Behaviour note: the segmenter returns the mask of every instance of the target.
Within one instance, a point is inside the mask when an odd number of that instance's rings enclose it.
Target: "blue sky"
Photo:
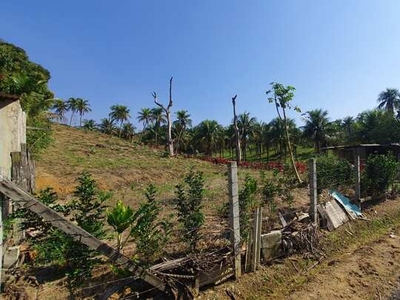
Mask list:
[[[215,119],[225,126],[232,120],[231,96],[238,94],[237,112],[247,111],[259,120],[268,122],[276,116],[274,107],[267,102],[265,92],[273,81],[295,86],[297,90],[294,102],[304,111],[317,108],[327,109],[332,120],[350,115],[375,107],[377,95],[387,87],[400,88],[400,24],[398,17],[400,2],[396,0],[354,0],[274,1],[270,0],[238,1],[206,0],[197,1],[173,0],[168,1],[156,0],[85,1],[1,0],[0,5],[0,37],[25,49],[32,60],[41,64],[52,73],[50,87],[60,98],[81,97],[89,100],[94,110],[86,117],[97,119],[107,116],[110,106],[117,103],[130,107],[133,123],[142,128],[136,121],[137,113],[142,107],[153,107],[151,92],[156,91],[161,102],[167,102],[169,77],[174,76],[174,111],[187,108],[195,124],[205,119]],[[289,115],[302,124],[300,115],[294,112]]]

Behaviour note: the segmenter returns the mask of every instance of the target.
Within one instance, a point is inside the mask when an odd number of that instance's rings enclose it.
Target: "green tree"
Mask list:
[[[135,134],[135,129],[136,129],[134,125],[133,124],[128,122],[128,123],[123,124],[122,129],[122,137],[125,139],[129,140],[131,143]]]
[[[143,124],[143,131],[145,130],[150,123],[152,119],[152,112],[150,108],[143,108],[139,111],[138,115],[137,120]]]
[[[200,239],[200,229],[204,222],[204,215],[202,211],[204,188],[204,180],[202,172],[195,172],[192,168],[189,173],[185,176],[184,183],[177,185],[175,193],[176,197],[176,208],[178,212],[178,221],[181,223],[183,231],[183,240],[188,243],[192,251],[196,249],[197,243]]]
[[[200,124],[196,126],[195,131],[196,129],[196,139],[206,156],[212,156],[213,151],[217,149],[220,133],[223,129],[221,125],[217,121],[213,120],[203,120]]]
[[[174,138],[175,142],[175,147],[178,152],[180,152],[184,149],[188,139],[187,129],[191,127],[192,125],[192,120],[190,119],[190,115],[187,110],[181,110],[176,112],[176,116],[177,118],[173,123]]]
[[[86,130],[90,131],[94,131],[96,128],[96,121],[92,119],[88,119],[90,120],[84,120],[83,124],[83,128]]]
[[[308,111],[304,114],[306,115],[305,120],[305,124],[303,128],[303,132],[304,136],[311,139],[314,144],[314,148],[316,153],[321,153],[321,147],[326,143],[327,139],[327,128],[329,123],[328,114],[327,110],[318,109]]]
[[[158,146],[159,142],[159,136],[161,132],[161,125],[165,124],[166,123],[166,119],[164,114],[162,108],[152,108],[151,111],[151,131],[154,135],[155,139],[155,145]]]
[[[248,146],[247,144],[249,136],[251,135],[255,125],[257,121],[255,117],[250,117],[250,113],[246,112],[239,115],[237,124],[239,129],[240,139],[242,143],[243,155],[244,160],[246,161],[247,159],[247,150]]]
[[[122,131],[122,127],[124,122],[128,121],[128,120],[130,117],[130,111],[128,107],[123,105],[116,104],[116,105],[111,106],[110,111],[111,109],[109,116],[112,122],[117,121],[115,122],[119,122],[119,137],[121,137]]]
[[[104,119],[101,119],[99,126],[101,132],[107,134],[111,135],[115,133],[116,131],[116,129],[114,123],[111,119],[107,118],[102,118]]]
[[[381,92],[379,95],[377,100],[379,104],[377,109],[382,109],[388,112],[393,116],[396,109],[397,111],[400,107],[400,93],[398,89],[392,88],[387,88],[386,90]]]
[[[67,100],[68,110],[72,112],[71,113],[70,119],[69,126],[72,126],[72,123],[74,115],[77,111],[78,110],[77,105],[78,105],[78,101],[83,100],[79,98],[75,98],[71,97]]]
[[[60,99],[60,100],[55,101],[53,107],[52,107],[61,123],[64,122],[65,122],[65,115],[68,111],[68,105],[65,101]]]
[[[274,83],[274,81],[271,85],[272,89],[267,91],[267,95],[272,93],[272,96],[268,98],[269,102],[274,103],[279,119],[283,122],[284,132],[285,130],[286,143],[289,153],[293,169],[295,173],[297,179],[300,184],[302,181],[298,172],[296,165],[292,148],[291,143],[288,124],[287,120],[288,120],[286,113],[286,109],[291,109],[291,102],[294,96],[295,87],[291,86],[285,86],[279,83]],[[294,111],[300,111],[299,107],[294,107]]]
[[[79,123],[79,127],[82,127],[82,117],[83,117],[85,113],[91,112],[91,108],[89,103],[88,100],[85,100],[81,98],[78,98],[76,104],[76,110],[79,114],[80,118]]]

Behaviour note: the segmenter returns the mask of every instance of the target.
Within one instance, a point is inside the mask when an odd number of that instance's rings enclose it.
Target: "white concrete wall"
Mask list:
[[[11,174],[11,161],[10,152],[21,151],[20,143],[26,143],[26,118],[25,114],[22,110],[19,101],[4,100],[0,100],[0,167],[4,172],[6,177],[10,178]]]

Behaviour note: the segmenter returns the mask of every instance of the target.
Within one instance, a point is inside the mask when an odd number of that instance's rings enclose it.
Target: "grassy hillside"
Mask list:
[[[39,189],[49,186],[53,187],[59,194],[61,199],[67,199],[74,189],[75,185],[75,179],[85,170],[91,173],[102,189],[112,191],[114,195],[113,201],[121,200],[135,207],[143,198],[143,190],[151,183],[155,185],[159,191],[159,198],[168,203],[173,196],[175,185],[181,181],[184,175],[191,167],[204,172],[206,188],[206,209],[216,208],[227,200],[227,186],[226,167],[214,165],[198,159],[179,157],[169,158],[164,156],[162,149],[153,149],[146,146],[135,145],[121,139],[100,133],[80,130],[60,125],[54,125],[54,142],[37,160],[37,188]],[[238,172],[240,178],[244,178],[245,174],[251,172],[250,170],[242,170]]]

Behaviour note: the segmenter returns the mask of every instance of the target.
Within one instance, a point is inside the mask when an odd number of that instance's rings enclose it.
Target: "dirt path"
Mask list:
[[[329,235],[336,235],[328,257],[323,259],[320,264],[308,271],[308,266],[301,266],[301,258],[287,258],[284,263],[265,266],[258,272],[245,274],[241,279],[235,282],[231,281],[201,294],[200,299],[229,299],[227,291],[237,299],[322,299],[378,299],[400,299],[400,297],[394,296],[400,289],[400,199],[393,201],[386,201],[365,212],[371,221],[367,222],[363,221],[345,225]]]
[[[398,279],[400,275],[400,230],[398,227],[394,234],[386,237],[348,253],[343,253],[339,259],[328,262],[329,268],[324,269],[300,290],[290,295],[289,299],[370,299],[386,299],[394,290],[399,288]]]

